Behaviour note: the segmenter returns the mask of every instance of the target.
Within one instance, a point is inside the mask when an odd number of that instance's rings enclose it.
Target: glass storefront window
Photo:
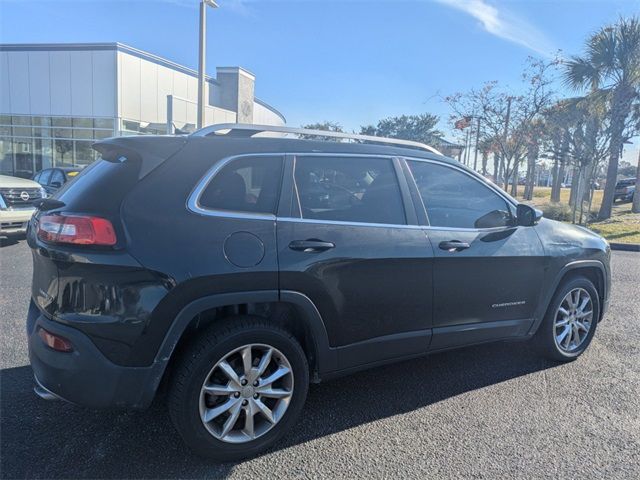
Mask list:
[[[80,118],[37,116],[18,116],[0,115],[0,173],[31,178],[36,172],[56,166],[65,166],[86,165],[97,159],[97,154],[91,147],[95,139],[102,139],[114,136],[115,119],[105,118]],[[139,127],[139,122],[132,122]]]
[[[71,127],[72,125],[72,119],[67,117],[52,117],[52,125],[58,127]]]
[[[16,137],[29,137],[33,136],[32,133],[32,129],[29,125],[29,127],[21,126],[14,126],[13,129],[13,136]]]
[[[43,169],[53,167],[53,147],[52,140],[48,138],[44,139],[35,138],[34,141],[34,149],[35,171],[39,171]]]
[[[80,139],[92,139],[93,137],[93,130],[91,129],[74,129],[73,132],[73,138]]]
[[[114,123],[113,119],[95,118],[94,121],[94,127],[96,128],[100,128],[113,130],[113,127]]]
[[[124,130],[130,131],[133,132],[138,132],[140,128],[140,123],[135,121],[123,120],[123,126]]]
[[[52,131],[50,128],[34,127],[33,130],[33,136],[36,137],[45,137],[50,138],[52,135]]]
[[[31,117],[27,116],[13,116],[12,119],[12,123],[14,126],[17,125],[31,125]]]
[[[91,148],[92,142],[75,141],[75,165],[86,165],[92,163],[95,159],[94,150]]]
[[[56,166],[73,166],[73,140],[66,140],[54,139],[54,147],[53,151],[54,155],[54,162]]]
[[[72,121],[73,126],[76,127],[93,128],[93,119],[91,118],[73,118]]]
[[[69,139],[72,138],[73,133],[73,129],[61,128],[55,128],[51,130],[53,131],[53,137],[58,138],[65,138]]]
[[[41,126],[45,127],[51,125],[51,117],[32,117],[33,119],[33,125],[36,126]]]
[[[18,139],[13,139],[13,150],[15,166],[13,175],[25,178],[30,178],[33,174],[33,165],[32,154],[33,150],[32,139]]]
[[[111,130],[95,130],[94,133],[94,138],[97,139],[101,139],[108,138],[114,136],[114,132]]]
[[[10,138],[6,137],[2,137],[0,140],[0,173],[5,174],[13,174],[13,155],[12,142]]]

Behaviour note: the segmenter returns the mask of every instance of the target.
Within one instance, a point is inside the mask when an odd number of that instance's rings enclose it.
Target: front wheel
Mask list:
[[[257,454],[277,441],[297,419],[306,398],[309,379],[306,357],[297,340],[287,332],[258,318],[246,317],[227,320],[224,327],[214,327],[203,334],[184,354],[176,369],[169,395],[169,411],[174,424],[186,443],[198,454],[220,461],[233,461]]]
[[[596,289],[592,282],[585,277],[579,276],[562,283],[555,294],[545,317],[536,334],[536,340],[543,354],[552,359],[562,361],[570,361],[575,359],[587,349],[595,333],[599,317],[600,308],[599,297]]]

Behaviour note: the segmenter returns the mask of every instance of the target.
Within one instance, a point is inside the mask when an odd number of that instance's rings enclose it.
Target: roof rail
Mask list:
[[[211,125],[200,129],[192,133],[190,136],[203,137],[215,135],[227,135],[235,137],[251,137],[261,133],[270,132],[290,134],[294,134],[300,136],[312,136],[336,138],[361,142],[366,143],[374,143],[390,145],[395,145],[425,150],[440,155],[443,154],[433,147],[420,142],[400,139],[354,134],[313,129],[297,128],[280,126],[228,123]]]

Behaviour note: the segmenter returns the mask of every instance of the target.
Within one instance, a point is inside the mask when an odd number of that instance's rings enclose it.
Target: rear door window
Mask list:
[[[390,158],[302,156],[296,158],[295,169],[295,179],[302,217],[307,219],[384,224],[407,224],[399,183],[392,162]]]
[[[245,157],[233,160],[222,168],[209,182],[199,199],[199,205],[204,209],[270,214],[275,214],[280,193],[280,188],[282,176],[283,158],[279,156],[257,156],[255,157]]]

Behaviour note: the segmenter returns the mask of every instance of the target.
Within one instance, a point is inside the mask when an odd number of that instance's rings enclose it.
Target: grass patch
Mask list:
[[[587,227],[612,242],[623,243],[640,243],[640,213],[631,213],[631,203],[614,204],[611,218],[604,221],[587,223]],[[570,189],[562,187],[559,204],[550,202],[551,187],[535,187],[532,200],[527,202],[542,210],[546,218],[567,222],[571,222],[572,216],[572,209],[568,205],[570,193]],[[602,202],[603,190],[595,190],[591,210],[591,217],[595,218]],[[517,198],[521,200],[524,187],[520,186]]]

